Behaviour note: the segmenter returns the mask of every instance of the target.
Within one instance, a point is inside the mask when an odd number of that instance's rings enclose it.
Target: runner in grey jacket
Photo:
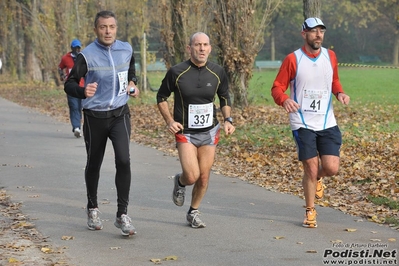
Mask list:
[[[84,115],[84,121],[83,130],[87,154],[87,161],[85,169],[85,176],[88,204],[87,202],[88,226],[89,230],[99,230],[103,228],[99,215],[97,191],[101,167],[108,137],[112,142],[114,148],[116,172],[115,179],[117,193],[117,209],[115,226],[121,229],[122,235],[134,235],[136,231],[127,212],[131,180],[130,157],[129,149],[131,129],[130,114],[127,103],[129,96],[136,97],[140,94],[135,84],[136,80],[134,64],[133,50],[130,44],[116,40],[117,22],[114,14],[109,11],[100,11],[95,18],[95,29],[97,39],[83,50],[77,59],[64,86],[65,92],[69,95],[83,99],[82,103]],[[85,88],[79,87],[79,81],[83,76],[85,80]]]

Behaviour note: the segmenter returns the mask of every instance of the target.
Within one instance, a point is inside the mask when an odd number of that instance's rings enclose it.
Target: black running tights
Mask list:
[[[116,168],[115,181],[117,192],[117,205],[118,209],[117,216],[123,214],[127,214],[127,208],[129,200],[129,196],[131,180],[130,157],[129,149],[130,145],[131,125],[129,112],[116,117],[104,118],[98,118],[84,114],[84,121],[83,130],[87,154],[87,162],[85,172],[85,178],[88,202],[87,208],[98,208],[97,192],[100,175],[100,170],[103,160],[108,137],[111,140],[115,155],[115,166]]]

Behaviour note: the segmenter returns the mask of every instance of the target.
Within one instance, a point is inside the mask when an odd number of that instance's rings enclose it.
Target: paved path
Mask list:
[[[303,201],[295,196],[267,191],[263,188],[226,176],[212,174],[208,192],[201,207],[202,219],[208,226],[204,229],[192,229],[185,224],[185,214],[189,206],[187,201],[183,207],[176,207],[171,201],[172,177],[180,168],[177,158],[166,156],[158,150],[131,143],[132,171],[131,202],[129,213],[138,232],[136,236],[128,238],[121,236],[119,230],[113,226],[116,209],[113,156],[112,145],[108,145],[102,169],[99,190],[101,217],[104,221],[104,230],[94,232],[87,229],[84,207],[86,203],[84,179],[85,151],[83,139],[76,139],[73,135],[69,124],[61,123],[50,117],[0,98],[0,187],[4,187],[11,196],[13,201],[23,201],[22,211],[33,219],[39,231],[50,238],[53,245],[60,247],[67,246],[66,253],[73,265],[155,265],[149,260],[176,256],[178,260],[162,261],[162,265],[188,265],[192,266],[235,265],[323,265],[323,254],[330,251],[340,259],[343,252],[368,250],[367,255],[382,250],[396,253],[399,242],[390,242],[389,238],[398,238],[398,231],[366,221],[358,222],[360,218],[347,215],[337,210],[319,207],[318,229],[308,229],[301,226],[303,214]],[[70,241],[61,240],[61,236],[74,236]],[[357,232],[346,232],[345,228],[356,228]],[[186,192],[190,200],[191,188]],[[344,258],[345,263],[354,262]],[[333,243],[340,240],[342,244]]]

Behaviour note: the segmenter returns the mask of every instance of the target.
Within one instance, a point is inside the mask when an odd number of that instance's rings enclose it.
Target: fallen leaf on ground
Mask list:
[[[161,264],[161,259],[150,259],[150,261],[156,264]]]
[[[11,263],[17,263],[20,261],[16,259],[11,257],[11,258],[8,259],[8,262]]]
[[[173,256],[168,256],[163,259],[166,261],[172,260],[176,260],[179,258],[177,256],[171,255]]]
[[[15,224],[11,227],[14,228],[18,228],[22,227],[26,229],[31,229],[35,227],[36,226],[32,223],[26,222],[19,222]]]
[[[41,252],[46,253],[51,253],[52,251],[52,249],[50,248],[43,247],[42,249],[41,247]]]

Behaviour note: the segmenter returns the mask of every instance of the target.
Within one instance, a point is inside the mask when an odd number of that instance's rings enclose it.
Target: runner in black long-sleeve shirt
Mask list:
[[[228,87],[227,75],[221,66],[207,61],[211,48],[209,38],[205,33],[197,32],[192,35],[187,49],[190,55],[190,59],[169,69],[157,94],[158,107],[167,125],[169,132],[175,135],[177,147],[182,168],[182,173],[176,175],[174,179],[173,200],[176,205],[181,206],[185,203],[185,185],[193,185],[191,205],[186,217],[188,224],[194,228],[205,228],[205,223],[200,220],[198,209],[207,189],[211,168],[213,164],[220,133],[220,125],[217,119],[215,102],[216,96],[218,96],[222,113],[224,118],[224,130],[227,135],[232,134],[235,129],[231,115],[231,105]],[[170,114],[167,99],[174,92],[174,107],[173,116]]]

